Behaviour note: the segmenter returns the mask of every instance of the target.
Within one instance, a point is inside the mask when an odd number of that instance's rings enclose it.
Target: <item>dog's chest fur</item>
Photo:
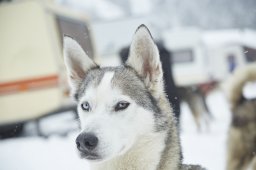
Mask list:
[[[125,154],[107,161],[100,163],[95,163],[91,164],[91,166],[92,170],[156,170],[160,162],[162,153],[165,145],[165,141],[166,135],[163,133],[156,133],[149,136],[142,136],[132,148],[126,153]]]

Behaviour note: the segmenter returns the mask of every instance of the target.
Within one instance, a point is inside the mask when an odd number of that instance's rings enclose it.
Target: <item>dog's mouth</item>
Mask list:
[[[95,153],[91,152],[79,152],[80,157],[81,159],[85,159],[93,161],[98,161],[102,160],[102,157],[99,155]]]

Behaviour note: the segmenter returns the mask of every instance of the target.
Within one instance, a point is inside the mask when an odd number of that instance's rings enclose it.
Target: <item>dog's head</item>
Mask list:
[[[124,153],[130,149],[139,137],[156,131],[160,129],[162,123],[157,123],[156,119],[161,117],[159,108],[156,104],[158,97],[163,93],[162,76],[162,68],[158,50],[153,40],[149,31],[146,26],[142,25],[137,29],[130,47],[129,58],[124,66],[116,67],[109,67],[101,68],[90,59],[82,49],[80,45],[73,39],[68,37],[64,37],[64,58],[68,73],[69,82],[71,86],[72,94],[78,103],[77,108],[81,124],[81,131],[76,141],[78,149],[83,157],[89,160],[95,160],[100,161],[108,159]]]
[[[241,94],[241,98],[231,110],[232,110],[232,126],[235,127],[240,127],[251,126],[251,124],[255,124],[256,120],[256,98],[250,99],[248,99],[242,96]]]

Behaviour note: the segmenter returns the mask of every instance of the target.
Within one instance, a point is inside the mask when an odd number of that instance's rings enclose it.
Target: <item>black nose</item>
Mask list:
[[[98,139],[94,134],[88,133],[81,133],[76,139],[76,143],[78,150],[82,152],[89,151],[93,150],[97,145],[98,143]]]

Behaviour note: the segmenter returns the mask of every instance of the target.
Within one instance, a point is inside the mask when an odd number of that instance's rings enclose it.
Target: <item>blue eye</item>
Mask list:
[[[120,101],[122,102],[118,102],[115,107],[115,111],[119,111],[124,110],[130,105],[130,103],[125,101]]]
[[[91,110],[90,106],[88,102],[85,102],[81,104],[81,108],[85,111],[89,112]]]

